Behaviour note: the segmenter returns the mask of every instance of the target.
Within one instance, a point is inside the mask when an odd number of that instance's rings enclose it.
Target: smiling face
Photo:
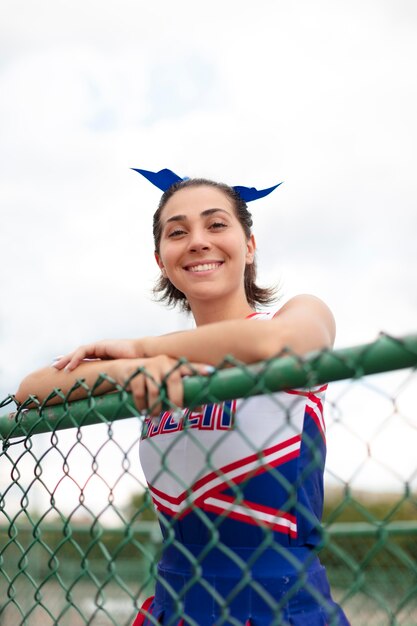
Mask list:
[[[180,189],[169,198],[160,215],[161,235],[158,251],[155,256],[161,271],[177,289],[185,295],[192,309],[201,302],[226,302],[247,303],[244,284],[245,267],[253,262],[255,250],[254,236],[247,237],[238,219],[231,199],[219,188],[207,186],[194,186]]]

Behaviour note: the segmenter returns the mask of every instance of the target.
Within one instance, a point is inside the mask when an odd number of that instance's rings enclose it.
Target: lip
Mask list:
[[[214,271],[223,265],[224,261],[222,260],[202,260],[185,265],[183,269],[191,273],[201,274]],[[206,267],[203,269],[197,270],[196,268],[200,267],[202,268],[205,266],[213,266],[211,267]]]

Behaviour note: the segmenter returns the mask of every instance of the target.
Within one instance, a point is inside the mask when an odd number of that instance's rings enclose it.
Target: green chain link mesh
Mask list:
[[[84,401],[71,402],[71,392],[65,397],[57,390],[51,393],[60,397],[61,405],[26,409],[34,398],[0,418],[1,453],[0,458],[0,626],[33,626],[130,625],[144,600],[153,593],[161,547],[160,530],[139,461],[138,449],[144,419],[137,413],[129,393],[117,386],[113,394],[98,397],[100,379]],[[325,412],[327,426],[328,458],[325,475],[326,495],[320,559],[326,567],[334,596],[354,625],[417,625],[417,417],[415,411],[417,351],[417,335],[398,339],[383,336],[374,343],[350,349],[318,353],[302,359],[290,355],[252,366],[243,366],[230,359],[211,376],[185,379],[185,404],[191,409],[233,398],[245,398],[257,394],[271,394],[271,402],[280,402],[276,391],[338,381],[329,387]],[[243,571],[238,587],[229,597],[217,599],[222,607],[222,624],[238,623],[227,617],[227,605],[242,588],[258,585],[251,577],[251,563],[242,562],[225,546],[219,547],[233,557]],[[272,475],[288,492],[287,510],[298,506],[293,485],[288,484],[277,468],[270,468]],[[206,551],[218,544],[217,524],[198,511],[212,535]],[[274,545],[274,535],[266,526],[257,553]],[[180,480],[171,469],[169,452],[160,456],[160,472],[170,472],[174,479]],[[280,625],[280,605],[264,589],[256,589],[275,610]],[[183,426],[182,435],[201,447],[196,430]],[[214,449],[202,451],[208,468],[213,468]],[[243,499],[238,485],[232,485],[235,506]],[[311,440],[311,465],[320,463]],[[14,399],[10,395],[0,406],[11,408]],[[200,580],[197,564],[190,586]],[[298,586],[308,584],[300,571]],[[175,541],[167,523],[168,542]],[[178,619],[184,617],[178,597]],[[168,406],[163,387],[160,400]],[[364,489],[363,484],[372,483],[373,488]]]

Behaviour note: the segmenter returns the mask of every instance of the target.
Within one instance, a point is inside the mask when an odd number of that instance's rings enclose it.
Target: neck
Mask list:
[[[253,313],[254,309],[250,306],[245,297],[244,299],[234,300],[227,302],[223,299],[216,301],[202,301],[190,303],[191,310],[197,327],[205,324],[234,319],[242,319]]]

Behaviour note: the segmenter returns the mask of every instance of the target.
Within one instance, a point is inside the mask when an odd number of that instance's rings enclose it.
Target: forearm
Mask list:
[[[316,298],[308,296],[300,296],[287,303],[273,320],[257,320],[245,319],[224,321],[200,326],[196,329],[155,337],[149,337],[138,340],[138,349],[146,356],[154,356],[158,354],[166,354],[173,358],[184,357],[191,361],[197,361],[215,365],[219,364],[226,355],[231,355],[238,360],[248,364],[276,356],[288,349],[293,353],[301,355],[317,349],[329,348],[333,345],[335,329],[333,316],[325,304]]]
[[[244,363],[252,363],[277,356],[287,349],[293,353],[302,355],[314,350],[329,348],[333,345],[335,330],[334,318],[326,305],[314,296],[297,296],[284,305],[272,320],[235,319],[202,325],[193,330],[178,332],[157,337],[149,337],[127,340],[105,340],[82,346],[59,360],[53,368],[47,368],[24,380],[18,392],[18,398],[21,402],[29,394],[35,394],[43,400],[55,386],[68,391],[76,382],[72,373],[77,372],[77,378],[85,378],[88,386],[93,385],[100,373],[120,373],[119,365],[124,359],[131,366],[149,366],[149,359],[165,356],[176,361],[184,356],[190,363],[218,365],[229,355]],[[98,393],[107,392],[106,385],[99,387]],[[83,393],[79,389],[72,398]],[[84,359],[96,359],[87,363]]]
[[[52,404],[62,403],[63,397],[69,401],[85,398],[88,394],[99,395],[123,388],[131,393],[135,404],[139,411],[147,411],[152,415],[158,415],[162,408],[161,386],[165,387],[164,392],[173,406],[183,407],[183,377],[196,374],[207,375],[207,368],[197,363],[184,364],[178,367],[177,360],[164,355],[159,355],[153,358],[125,358],[103,361],[99,360],[83,362],[73,371],[61,370],[54,367],[43,368],[26,377],[19,387],[16,398],[19,403],[23,403],[31,396],[36,396],[37,401]],[[53,390],[60,390],[57,394],[53,396]]]
[[[284,323],[279,327],[271,328],[271,321],[260,321],[252,322],[244,320],[210,324],[188,331],[157,337],[151,337],[143,339],[143,348],[146,355],[151,356],[159,354],[166,354],[173,358],[179,358],[184,357],[191,361],[198,361],[213,365],[219,364],[227,355],[231,355],[239,361],[246,363],[254,363],[280,354],[287,348],[295,353],[302,354],[314,349],[325,347],[325,341],[308,341],[293,334]],[[275,334],[271,334],[271,330],[276,330]]]
[[[254,329],[255,324],[245,320],[231,320],[204,325],[192,330],[183,331],[155,337],[147,337],[139,340],[139,350],[143,350],[145,356],[154,356],[158,354],[166,354],[173,358],[179,358],[184,357],[190,361],[198,361],[214,365],[220,363],[226,355],[232,354],[238,360],[249,363],[259,360],[261,352],[257,349],[259,334],[259,329]]]
[[[111,378],[114,365],[114,361],[89,361],[81,364],[76,370],[71,372],[64,370],[58,370],[52,366],[43,368],[28,375],[20,384],[15,396],[18,402],[22,403],[26,401],[30,395],[36,396],[39,402],[42,402],[51,395],[54,389],[58,389],[66,396],[81,379],[85,387],[81,386],[71,391],[70,400],[76,400],[87,397],[88,390],[93,388],[101,374],[105,374]],[[104,379],[99,386],[93,391],[94,395],[99,395],[114,390],[114,384]],[[62,402],[62,397],[56,395],[48,400],[48,404],[56,404]]]

